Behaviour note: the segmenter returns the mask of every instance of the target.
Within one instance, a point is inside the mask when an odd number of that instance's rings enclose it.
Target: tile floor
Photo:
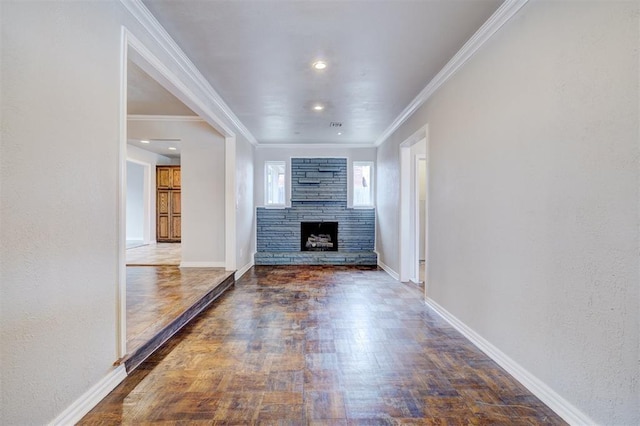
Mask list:
[[[126,262],[127,266],[147,266],[170,265],[178,266],[181,261],[181,243],[156,243],[126,249]]]

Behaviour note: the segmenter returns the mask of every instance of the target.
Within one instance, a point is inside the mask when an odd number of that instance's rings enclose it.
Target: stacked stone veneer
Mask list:
[[[291,207],[282,209],[257,208],[257,251],[254,262],[258,265],[296,264],[352,264],[377,265],[377,256],[374,252],[375,234],[375,209],[347,209],[347,160],[338,158],[292,158],[291,163]],[[333,221],[338,222],[338,251],[301,252],[300,247],[301,243],[300,222]]]

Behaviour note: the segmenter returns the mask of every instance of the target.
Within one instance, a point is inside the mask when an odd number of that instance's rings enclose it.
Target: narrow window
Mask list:
[[[265,206],[285,206],[285,161],[267,161],[265,164]]]
[[[373,206],[373,162],[353,162],[353,207],[360,207],[365,206],[369,207]]]

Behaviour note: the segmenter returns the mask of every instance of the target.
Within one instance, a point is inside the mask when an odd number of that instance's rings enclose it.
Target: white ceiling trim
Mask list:
[[[413,100],[381,135],[375,141],[374,146],[380,146],[421,106],[448,80],[474,55],[477,50],[481,47],[530,0],[506,0],[496,11],[464,45],[442,69]]]
[[[149,33],[154,40],[165,50],[208,97],[210,101],[214,103],[224,115],[253,146],[257,145],[256,139],[227,105],[219,95],[202,75],[196,67],[172,38],[157,20],[140,0],[119,0],[127,9]]]
[[[360,143],[362,144],[352,143],[343,144],[335,143],[331,144],[327,143],[323,144],[317,143],[312,143],[306,144],[302,143],[290,144],[292,143],[280,144],[265,144],[264,143],[257,145],[256,149],[271,149],[276,148],[283,149],[281,148],[292,149],[315,149],[313,148],[322,149],[335,149],[358,148],[374,148],[373,144],[367,143]]]
[[[184,116],[162,115],[136,115],[132,114],[127,116],[127,120],[134,121],[171,121],[194,122],[202,122],[207,121],[202,118],[198,116]]]

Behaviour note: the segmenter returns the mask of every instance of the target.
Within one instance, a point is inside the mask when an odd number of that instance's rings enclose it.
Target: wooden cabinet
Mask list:
[[[157,166],[156,174],[157,208],[157,229],[156,240],[159,242],[180,242],[181,238],[181,181],[180,166]]]
[[[180,166],[157,166],[157,189],[171,189],[173,190],[181,188],[181,175]]]

